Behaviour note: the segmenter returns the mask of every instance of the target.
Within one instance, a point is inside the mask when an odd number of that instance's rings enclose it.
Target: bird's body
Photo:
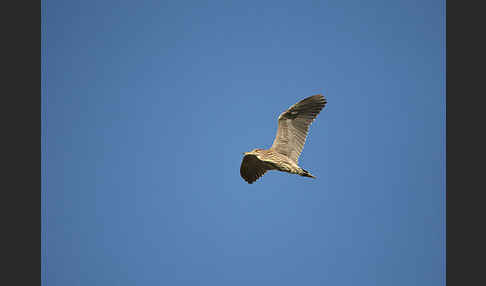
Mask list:
[[[254,182],[269,170],[276,170],[313,178],[316,178],[298,165],[298,159],[303,148],[306,138],[309,126],[327,103],[326,99],[321,95],[314,95],[298,102],[280,115],[278,119],[278,128],[276,137],[271,148],[266,150],[264,149],[256,149],[245,153],[240,169],[240,173],[243,179],[250,184]]]

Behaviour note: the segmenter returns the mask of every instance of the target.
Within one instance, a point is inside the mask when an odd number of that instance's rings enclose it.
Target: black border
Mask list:
[[[480,212],[485,209],[485,200],[478,197],[486,190],[484,182],[484,150],[486,146],[484,138],[485,131],[484,106],[480,99],[485,97],[485,89],[484,54],[486,50],[484,43],[484,10],[477,6],[471,6],[472,2],[446,1],[446,8],[446,285],[486,285],[484,277],[485,265],[483,257],[485,237],[484,232],[485,224]]]
[[[41,72],[41,60],[40,56],[41,38],[41,1],[35,2],[14,2],[3,2],[2,9],[2,28],[3,32],[2,39],[3,60],[2,65],[3,72],[2,83],[2,123],[3,127],[2,138],[2,161],[4,169],[2,176],[2,218],[5,223],[2,232],[3,248],[2,257],[5,264],[2,273],[1,285],[39,285],[41,281],[40,259],[41,255],[41,206],[41,154],[40,149],[41,127]]]

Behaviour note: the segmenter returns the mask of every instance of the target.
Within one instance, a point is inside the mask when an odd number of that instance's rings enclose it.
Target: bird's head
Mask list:
[[[262,149],[256,148],[249,152],[245,152],[242,154],[247,155],[254,155],[258,154],[261,150],[264,150]]]

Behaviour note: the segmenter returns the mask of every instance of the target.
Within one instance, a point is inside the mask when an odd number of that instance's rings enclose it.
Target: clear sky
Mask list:
[[[71,1],[42,1],[42,285],[54,286],[95,285],[333,285],[434,286],[445,285],[445,9],[443,0],[230,1]],[[243,152],[271,146],[276,132],[278,115],[298,100],[319,93],[327,97],[328,103],[312,125],[299,164],[318,178],[316,180],[271,170],[251,186],[240,177],[239,170]]]

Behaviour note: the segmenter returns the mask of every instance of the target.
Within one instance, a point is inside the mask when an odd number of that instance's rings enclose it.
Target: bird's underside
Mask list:
[[[271,148],[267,150],[261,149],[256,149],[245,153],[240,169],[240,173],[243,179],[250,184],[254,182],[270,170],[276,170],[313,178],[316,178],[305,170],[298,166],[298,159],[304,146],[309,127],[321,110],[323,109],[327,102],[324,96],[320,95],[315,95],[299,101],[281,114],[278,119],[278,129],[275,139]]]

